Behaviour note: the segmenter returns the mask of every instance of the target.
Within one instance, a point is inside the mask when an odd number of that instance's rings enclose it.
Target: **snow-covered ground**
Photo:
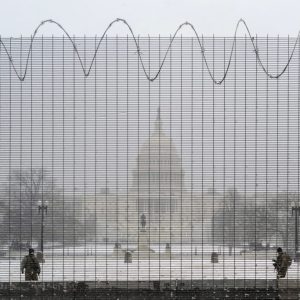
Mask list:
[[[276,274],[272,265],[272,261],[266,260],[243,259],[243,257],[239,257],[234,260],[233,257],[227,257],[223,262],[222,258],[218,263],[213,264],[207,256],[202,260],[201,254],[197,256],[180,258],[174,259],[145,259],[141,260],[133,259],[132,263],[126,264],[123,259],[117,259],[111,256],[68,256],[64,257],[60,256],[46,256],[46,261],[42,266],[42,270],[40,280],[47,281],[128,281],[169,280],[183,280],[222,279],[275,279]],[[16,258],[14,259],[5,259],[0,260],[0,282],[14,282],[24,281],[24,276],[20,272],[20,259]],[[293,263],[288,272],[288,279],[296,279],[300,278],[300,264]]]
[[[165,245],[151,245],[151,248],[155,250],[157,254],[155,259],[149,259],[145,258],[138,260],[134,254],[132,263],[124,263],[123,254],[118,259],[113,254],[113,244],[104,245],[106,244],[98,245],[87,244],[82,246],[59,248],[61,247],[55,247],[45,249],[45,263],[41,264],[42,270],[39,280],[48,281],[128,281],[177,280],[244,279],[275,279],[276,275],[271,260],[276,254],[274,250],[267,253],[263,251],[255,253],[240,254],[241,249],[236,248],[232,256],[228,256],[228,248],[213,247],[212,245],[188,245],[172,244],[172,257],[164,255]],[[6,257],[0,258],[0,282],[17,282],[24,281],[24,276],[20,271],[20,262],[23,256],[27,252],[14,252],[12,251],[7,253]],[[288,279],[300,279],[300,264],[293,263],[288,272]],[[219,263],[211,263],[210,256],[212,251],[220,252]],[[123,249],[135,249],[136,245],[121,244]],[[194,255],[197,247],[197,255]]]

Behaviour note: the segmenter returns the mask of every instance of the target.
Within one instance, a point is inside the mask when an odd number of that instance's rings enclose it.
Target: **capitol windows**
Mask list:
[[[170,165],[170,161],[169,159],[165,159],[161,158],[160,159],[154,158],[150,160],[152,162],[150,163],[149,164],[149,160],[140,161],[140,163],[143,163],[143,165],[151,165],[149,166],[153,165],[158,166],[160,165],[161,166]]]
[[[138,209],[140,213],[151,213],[151,219],[154,220],[159,214],[157,213],[166,213],[175,212],[176,210],[177,200],[173,193],[171,197],[160,196],[142,197],[138,199]]]

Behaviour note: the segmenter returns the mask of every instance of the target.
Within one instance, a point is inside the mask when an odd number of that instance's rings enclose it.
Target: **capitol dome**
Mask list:
[[[173,207],[173,211],[184,186],[184,173],[181,167],[181,159],[170,137],[168,137],[162,129],[162,123],[160,113],[160,109],[158,108],[154,131],[152,133],[149,139],[141,147],[138,155],[135,169],[133,171],[133,183],[132,187],[138,195],[140,210],[147,213],[147,208],[150,208],[154,212],[159,210],[164,211],[169,211],[168,207]]]

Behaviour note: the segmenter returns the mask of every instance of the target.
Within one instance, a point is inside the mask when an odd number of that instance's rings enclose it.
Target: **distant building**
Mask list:
[[[152,243],[160,242],[166,243],[191,242],[191,236],[194,242],[210,242],[211,235],[212,208],[210,195],[206,195],[207,203],[202,203],[201,195],[193,193],[185,188],[184,179],[184,171],[182,170],[180,157],[170,137],[166,135],[162,128],[162,122],[158,108],[154,129],[149,139],[140,148],[133,173],[132,185],[127,194],[118,194],[110,193],[108,189],[103,188],[100,195],[87,197],[88,220],[97,217],[96,235],[98,240],[107,241],[123,241],[136,242],[140,225],[139,218],[143,212],[146,216],[147,222],[146,226]]]

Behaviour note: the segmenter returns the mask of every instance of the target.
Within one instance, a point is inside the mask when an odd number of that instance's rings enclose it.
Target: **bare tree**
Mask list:
[[[79,223],[72,214],[67,212],[72,210],[67,210],[68,200],[64,205],[61,195],[61,191],[55,183],[54,178],[44,169],[14,169],[8,178],[8,182],[5,184],[0,202],[1,206],[4,207],[3,212],[2,224],[0,231],[1,240],[10,243],[15,240],[22,242],[40,242],[41,236],[41,217],[39,213],[38,204],[42,204],[47,205],[47,215],[45,218],[45,229],[44,236],[45,240],[58,241],[74,239],[72,235],[74,232],[73,227]]]

